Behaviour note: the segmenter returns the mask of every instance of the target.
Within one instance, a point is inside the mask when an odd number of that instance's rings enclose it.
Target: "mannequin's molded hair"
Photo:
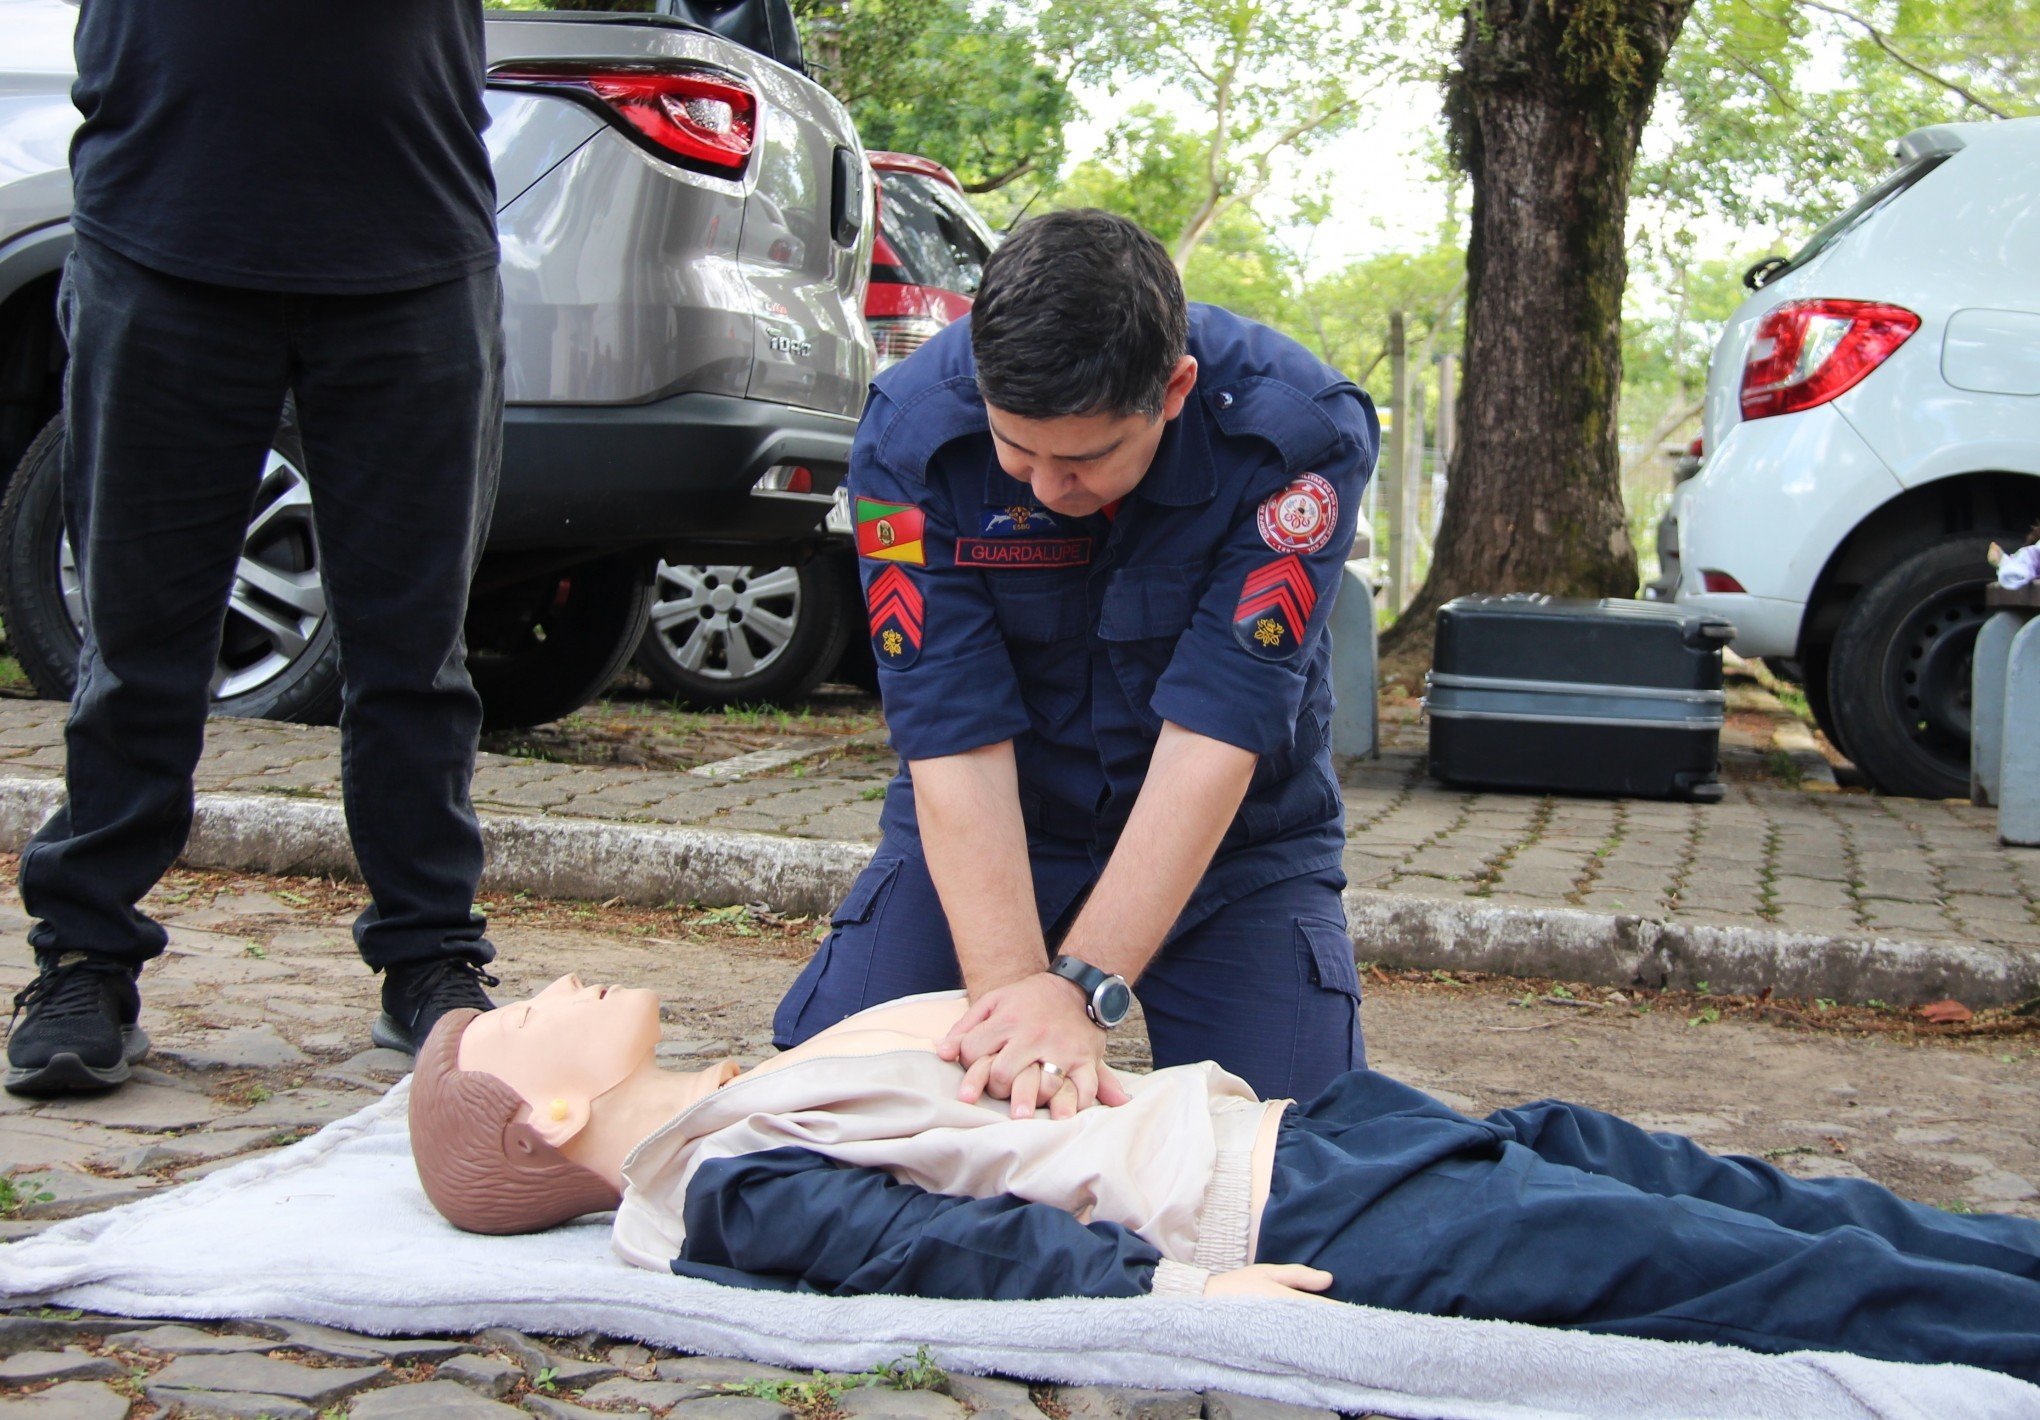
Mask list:
[[[409,1127],[414,1158],[426,1195],[447,1220],[465,1231],[495,1235],[541,1231],[583,1214],[615,1208],[620,1200],[616,1189],[600,1175],[567,1157],[530,1127],[528,1102],[497,1076],[458,1068],[461,1039],[480,1011],[466,1008],[447,1013],[435,1026],[417,1056],[409,1100]]]

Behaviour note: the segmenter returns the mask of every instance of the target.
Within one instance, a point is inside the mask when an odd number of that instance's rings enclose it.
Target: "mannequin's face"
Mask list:
[[[533,1105],[533,1125],[546,1135],[570,1136],[586,1122],[591,1102],[653,1062],[660,1034],[658,997],[649,990],[586,985],[573,975],[559,979],[529,1000],[506,1004],[477,1018],[464,1033],[458,1056],[460,1069],[495,1075]]]

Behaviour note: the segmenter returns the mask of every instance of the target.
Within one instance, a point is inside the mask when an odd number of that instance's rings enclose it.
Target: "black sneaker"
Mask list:
[[[382,1010],[372,1029],[373,1044],[414,1055],[440,1017],[453,1010],[470,1007],[486,1012],[495,1006],[483,988],[500,985],[499,980],[465,958],[388,967],[382,989]]]
[[[109,1090],[129,1078],[131,1064],[147,1056],[151,1042],[138,1024],[139,1000],[135,969],[101,957],[75,952],[38,953],[39,976],[13,998],[15,1010],[8,1027],[6,1091],[20,1095],[52,1095]]]

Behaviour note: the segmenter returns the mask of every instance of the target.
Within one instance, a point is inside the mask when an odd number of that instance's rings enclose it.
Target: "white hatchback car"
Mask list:
[[[1992,540],[2016,546],[2040,516],[2040,118],[1922,128],[1898,145],[1899,168],[1792,257],[1759,263],[1745,279],[1755,292],[1732,316],[1713,355],[1705,411],[1705,463],[1679,493],[1675,546],[1666,553],[1679,601],[1732,619],[1739,654],[1775,659],[1800,676],[1819,724],[1882,791],[1939,798],[1966,794],[1971,656]]]

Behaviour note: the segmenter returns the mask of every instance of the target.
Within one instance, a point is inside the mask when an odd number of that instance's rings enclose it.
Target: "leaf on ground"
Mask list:
[[[1919,1007],[1918,1012],[1924,1019],[1937,1024],[1963,1024],[1972,1021],[1974,1014],[1968,1007],[1953,999],[1945,999]]]

